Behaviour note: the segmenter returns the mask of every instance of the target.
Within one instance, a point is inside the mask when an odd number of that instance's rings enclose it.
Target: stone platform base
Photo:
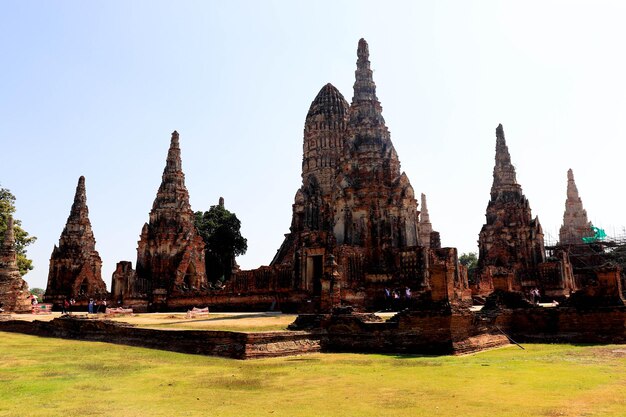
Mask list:
[[[140,328],[127,324],[104,320],[62,317],[49,322],[35,321],[10,320],[0,322],[0,331],[23,333],[37,336],[103,342],[151,348],[186,353],[226,357],[236,359],[247,359],[294,355],[320,351],[320,338],[313,333],[300,331],[292,332],[277,332],[247,333],[223,331],[163,330]]]

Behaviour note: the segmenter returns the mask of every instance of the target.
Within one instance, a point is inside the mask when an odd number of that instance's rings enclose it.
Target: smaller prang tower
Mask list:
[[[60,307],[66,298],[74,298],[78,304],[86,304],[89,298],[104,298],[108,296],[106,286],[101,276],[102,261],[95,247],[96,243],[89,218],[89,211],[87,205],[85,182],[85,177],[81,176],[78,181],[73,204],[65,226],[60,237],[58,246],[54,246],[50,261],[48,280],[44,300]]]
[[[567,173],[568,182],[567,185],[567,197],[565,203],[565,211],[563,217],[563,224],[560,229],[559,234],[559,245],[579,245],[583,244],[583,238],[593,236],[594,232],[591,228],[591,224],[588,220],[586,211],[583,207],[582,201],[579,195],[572,169],[569,169]]]
[[[532,217],[530,205],[523,193],[522,188],[517,182],[515,168],[512,164],[501,123],[496,130],[496,149],[491,196],[486,212],[486,221],[479,235],[479,257],[477,270],[478,286],[475,290],[486,295],[495,289],[514,291],[523,291],[527,281],[534,287],[538,264],[545,262],[545,256],[543,234],[539,219]]]
[[[198,294],[207,289],[207,280],[205,269],[204,243],[194,224],[194,215],[189,202],[189,194],[185,184],[185,177],[183,172],[178,132],[174,131],[171,136],[171,141],[161,182],[149,216],[149,222],[144,224],[138,244],[136,278],[132,291],[136,294],[145,294],[152,309],[157,310],[165,307],[172,297]]]

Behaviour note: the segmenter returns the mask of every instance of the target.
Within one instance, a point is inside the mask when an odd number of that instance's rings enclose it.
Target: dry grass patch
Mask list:
[[[0,378],[3,388],[0,392],[0,416],[99,416],[290,416],[499,416],[606,416],[623,417],[626,413],[626,357],[621,352],[625,346],[526,345],[525,351],[512,347],[459,357],[424,357],[397,355],[319,354],[305,356],[243,361],[183,354],[102,343],[50,339],[0,332]]]

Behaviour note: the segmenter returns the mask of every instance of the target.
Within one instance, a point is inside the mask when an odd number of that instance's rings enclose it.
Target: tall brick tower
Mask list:
[[[560,229],[559,234],[559,241],[560,245],[583,244],[582,238],[595,235],[591,228],[591,224],[588,220],[586,211],[583,206],[574,178],[573,172],[570,168],[567,173],[568,182],[567,187],[567,197],[565,203],[565,211],[563,217],[563,224]]]
[[[207,281],[205,270],[204,243],[194,226],[194,215],[189,202],[189,195],[185,185],[185,178],[182,167],[178,132],[174,131],[171,136],[171,141],[161,182],[149,216],[149,222],[143,225],[137,251],[137,285],[142,286],[155,306],[166,302],[171,295],[188,294],[206,289]],[[142,292],[139,288],[135,292]]]
[[[44,298],[46,302],[51,302],[58,306],[62,304],[65,298],[74,298],[79,302],[94,297],[98,298],[106,296],[107,292],[106,287],[101,275],[102,261],[95,247],[96,243],[89,218],[89,211],[87,206],[85,182],[85,177],[81,176],[78,181],[73,204],[64,229],[61,234],[58,246],[54,246],[51,256],[47,286]]]
[[[357,68],[355,72],[354,94],[348,114],[348,125],[345,149],[336,182],[334,233],[338,243],[366,247],[368,263],[372,268],[385,269],[387,261],[385,253],[388,249],[413,246],[418,246],[418,220],[417,201],[414,196],[414,192],[406,174],[400,171],[400,163],[382,114],[382,107],[376,95],[376,88],[370,66],[368,43],[362,38],[357,47]]]
[[[537,217],[532,218],[530,205],[516,179],[516,174],[505,139],[503,128],[501,124],[496,128],[496,145],[495,164],[493,172],[493,183],[491,189],[491,197],[486,210],[486,221],[479,235],[479,251],[478,274],[485,292],[491,289],[493,276],[506,276],[508,281],[507,289],[520,290],[524,279],[533,274],[533,270],[540,263],[545,261],[543,234],[541,226]]]

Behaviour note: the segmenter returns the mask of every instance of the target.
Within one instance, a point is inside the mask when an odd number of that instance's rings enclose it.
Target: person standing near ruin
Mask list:
[[[94,300],[92,299],[90,299],[88,305],[88,312],[89,314],[93,314],[94,310]]]
[[[400,298],[399,291],[396,289],[394,289],[392,294],[393,300],[393,307],[394,311],[400,310],[399,309]]]
[[[65,298],[62,304],[62,314],[68,314],[68,310],[70,305],[68,300],[69,299]]]
[[[411,305],[412,295],[411,289],[407,286],[405,288],[405,306],[406,308],[410,308]]]

